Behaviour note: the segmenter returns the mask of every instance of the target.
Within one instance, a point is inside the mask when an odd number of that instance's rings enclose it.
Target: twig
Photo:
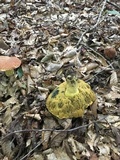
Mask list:
[[[92,48],[83,43],[81,44],[83,45],[94,53],[98,56],[100,57],[107,62],[109,66],[111,66],[112,69],[114,70],[114,69],[111,63],[104,58],[106,57],[104,57]]]
[[[87,80],[86,82],[88,82],[98,75],[102,72],[106,70],[107,68],[113,64],[115,63],[113,61],[112,63],[108,65],[108,66],[103,69],[101,70],[103,71],[100,71]]]
[[[42,144],[45,140],[41,142],[40,142],[31,150],[23,157],[19,160],[23,160],[28,156],[36,149]]]
[[[98,120],[97,120],[85,125],[76,127],[74,128],[64,130],[66,129],[55,130],[57,129],[30,129],[20,130],[14,131],[8,134],[4,137],[1,139],[3,140],[14,134],[18,133],[27,132],[40,132],[44,131],[57,132],[69,132],[77,130],[83,128],[87,127],[92,124],[98,122],[99,122],[104,119],[106,118],[102,118]]]
[[[106,61],[106,59],[100,54],[92,48],[85,44],[86,43],[81,43],[82,45],[90,50],[98,56],[102,58]]]
[[[82,34],[78,41],[77,45],[76,45],[77,47],[77,49],[80,44],[82,40],[84,35],[89,32],[90,32],[97,27],[100,21],[101,16],[104,10],[107,0],[104,0],[103,5],[99,14],[96,24],[92,27],[84,32]]]
[[[110,0],[107,0],[107,3],[113,6],[119,10],[120,10],[120,7],[114,3],[109,1]]]

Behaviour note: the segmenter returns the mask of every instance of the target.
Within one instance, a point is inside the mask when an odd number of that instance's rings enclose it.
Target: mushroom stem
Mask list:
[[[5,71],[6,76],[10,77],[11,76],[14,74],[14,69],[9,70]]]

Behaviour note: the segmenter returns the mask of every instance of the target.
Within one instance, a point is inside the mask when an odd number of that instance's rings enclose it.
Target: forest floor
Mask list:
[[[0,56],[16,56],[22,61],[21,66],[14,71],[14,75],[8,77],[2,70],[0,73],[0,155],[0,160],[87,160],[120,160],[120,0],[101,0],[103,1],[95,0],[39,0],[2,0],[0,3]],[[69,124],[69,119],[64,120],[65,127],[60,123],[58,119],[48,112],[46,108],[46,100],[48,96],[55,87],[64,81],[68,70],[72,70],[78,78],[83,80],[88,83],[97,95],[98,103],[97,111],[98,115],[96,120],[91,115],[86,112],[84,116],[80,118],[73,118]]]

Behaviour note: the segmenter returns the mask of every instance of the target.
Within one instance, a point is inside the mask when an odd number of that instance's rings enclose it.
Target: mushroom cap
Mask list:
[[[70,94],[66,95],[66,90],[68,83],[68,81],[66,81],[57,86],[53,91],[48,97],[46,102],[46,106],[49,111],[50,112],[55,116],[61,119],[68,118],[73,118],[82,117],[84,115],[84,111],[86,110],[88,106],[92,105],[95,101],[96,100],[96,96],[94,92],[92,90],[90,86],[82,80],[79,79],[75,82],[77,83],[77,87],[78,91],[77,93],[70,96]],[[70,82],[72,83],[70,85],[74,84],[75,81],[74,76],[71,80],[68,76]]]
[[[4,71],[11,70],[17,68],[21,65],[21,60],[19,58],[15,57],[4,56],[0,56],[0,71]]]

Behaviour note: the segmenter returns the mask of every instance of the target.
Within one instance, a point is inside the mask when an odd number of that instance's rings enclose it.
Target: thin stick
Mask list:
[[[111,65],[111,67],[114,71],[114,67],[112,66],[113,62],[112,64],[108,61],[104,58],[106,57],[104,57],[92,48],[83,43],[80,43],[83,45],[94,53],[98,56],[100,57],[107,62],[110,67]]]
[[[82,33],[81,37],[80,37],[76,46],[78,47],[80,44],[82,40],[84,35],[89,32],[96,28],[98,25],[100,21],[101,16],[104,10],[107,0],[104,0],[103,5],[99,14],[96,24],[94,26]]]
[[[120,7],[116,4],[112,2],[111,2],[108,0],[107,1],[107,3],[113,6],[119,10],[120,10]]]
[[[30,129],[20,130],[14,131],[8,134],[4,137],[1,139],[3,140],[12,135],[16,133],[29,132],[40,132],[44,131],[57,132],[69,132],[77,130],[83,128],[87,127],[92,124],[98,122],[99,122],[104,119],[106,118],[102,118],[102,119],[97,120],[85,125],[76,127],[74,128],[64,130],[66,129],[55,130],[57,129]]]
[[[42,144],[45,140],[41,142],[40,142],[31,150],[23,157],[19,160],[23,160],[28,156],[36,149]]]

